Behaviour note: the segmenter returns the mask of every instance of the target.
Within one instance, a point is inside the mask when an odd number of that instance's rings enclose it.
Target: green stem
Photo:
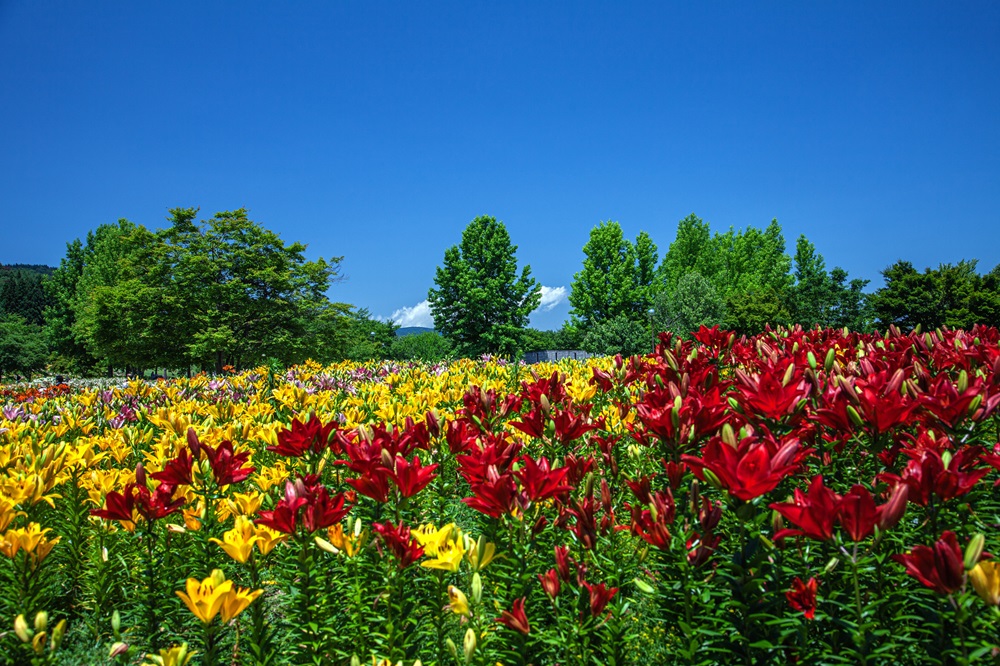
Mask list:
[[[866,633],[864,628],[863,609],[859,581],[857,555],[857,545],[855,543],[851,560],[852,575],[857,619],[857,636],[856,641],[860,652],[863,666],[867,664],[867,644]]]

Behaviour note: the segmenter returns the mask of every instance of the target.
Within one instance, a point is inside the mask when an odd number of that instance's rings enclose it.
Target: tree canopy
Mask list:
[[[446,250],[443,265],[437,268],[434,280],[435,287],[429,290],[428,298],[436,329],[449,339],[458,355],[472,357],[487,353],[514,356],[521,350],[522,338],[530,314],[540,303],[540,286],[530,275],[530,266],[525,266],[518,275],[516,251],[504,224],[489,216],[481,216],[473,220],[463,232],[461,243]]]

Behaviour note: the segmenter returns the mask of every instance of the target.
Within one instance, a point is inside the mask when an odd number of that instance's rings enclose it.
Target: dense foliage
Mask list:
[[[0,619],[0,661],[45,664],[135,663],[147,652],[168,664],[286,664],[616,664],[947,664],[991,661],[998,652],[1000,569],[987,554],[1000,550],[1000,500],[994,490],[1000,464],[1000,332],[978,326],[973,330],[863,336],[838,330],[778,330],[750,338],[703,327],[692,341],[664,335],[654,355],[534,366],[462,360],[449,365],[305,364],[279,374],[270,369],[89,390],[0,390]]]
[[[437,268],[434,280],[435,287],[430,289],[428,297],[436,328],[450,340],[458,356],[475,357],[484,354],[516,355],[522,348],[522,340],[529,316],[538,306],[540,299],[540,285],[530,277],[530,266],[524,266],[518,274],[516,251],[504,224],[491,217],[484,216],[474,219],[463,232],[461,243],[446,250],[443,265]]]

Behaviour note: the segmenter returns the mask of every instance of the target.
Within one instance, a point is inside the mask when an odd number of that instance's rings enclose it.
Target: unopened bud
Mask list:
[[[66,631],[66,620],[62,619],[57,624],[53,630],[50,644],[53,651],[57,650],[60,646]]]
[[[785,387],[789,385],[794,377],[796,368],[794,363],[790,363],[785,372],[783,378],[782,382],[782,386]]]
[[[447,648],[449,652],[453,658],[457,658],[457,647],[455,643],[452,638],[447,638],[445,642]]]
[[[476,633],[470,626],[466,632],[463,641],[463,650],[466,663],[470,663],[476,649],[477,644]]]
[[[541,408],[543,414],[548,415],[551,410],[551,406],[550,402],[548,398],[545,394],[541,394],[539,400],[539,404]]]
[[[971,539],[965,550],[964,557],[964,565],[966,570],[970,570],[976,566],[979,561],[982,554],[985,543],[985,536],[981,533],[977,533]]]
[[[828,374],[833,367],[836,357],[835,350],[832,346],[827,352],[824,359],[824,369]]]
[[[477,604],[481,602],[483,589],[482,581],[479,573],[475,572],[472,579],[471,590],[473,599]]]
[[[46,631],[47,627],[48,615],[46,611],[41,611],[36,614],[34,621],[34,627],[36,632]]]
[[[42,631],[34,636],[32,640],[32,650],[37,654],[42,654],[44,650],[45,646],[46,636],[46,632]]]
[[[339,550],[328,541],[318,536],[314,537],[314,541],[319,548],[324,551],[333,554],[339,553]]]
[[[719,479],[715,473],[711,470],[706,468],[702,472],[705,479],[708,483],[718,490],[723,490],[723,487]]]
[[[847,405],[846,408],[847,414],[852,424],[857,428],[861,428],[864,426],[864,422],[860,415],[855,408],[851,405]]]
[[[824,574],[828,574],[834,570],[838,566],[839,562],[839,557],[832,557],[825,566],[823,570]]]
[[[395,470],[394,460],[392,456],[388,450],[382,448],[381,455],[381,460],[384,467],[390,470]]]
[[[127,653],[129,649],[129,645],[127,643],[119,641],[114,643],[111,647],[109,653],[109,658],[115,658],[119,656],[123,655]]]
[[[116,636],[120,632],[121,618],[120,613],[117,609],[113,611],[111,621],[112,628]]]
[[[31,638],[32,634],[24,617],[23,614],[19,614],[15,619],[14,624],[14,629],[15,633],[22,642],[28,642]]]
[[[817,361],[815,354],[810,350],[807,354],[807,361],[809,366],[811,370],[815,371],[818,368]]]
[[[959,393],[964,393],[968,388],[968,372],[964,369],[960,371],[959,376],[957,383],[957,389]]]
[[[732,448],[737,448],[737,440],[732,426],[728,423],[724,423],[721,430],[721,437],[724,443],[725,443]]]
[[[200,459],[201,447],[200,441],[194,429],[194,428],[189,427],[187,431],[187,443],[194,459]]]

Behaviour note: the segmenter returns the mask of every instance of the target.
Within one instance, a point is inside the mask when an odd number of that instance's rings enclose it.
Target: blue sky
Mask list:
[[[1000,2],[791,3],[385,2],[0,2],[0,263],[59,263],[68,241],[121,216],[151,227],[162,226],[169,206],[200,206],[204,215],[241,206],[287,241],[307,242],[310,256],[343,256],[345,280],[332,288],[331,297],[416,324],[436,267],[469,221],[484,213],[505,221],[523,262],[548,290],[551,309],[533,316],[536,326],[556,329],[569,312],[566,297],[591,227],[603,220],[618,220],[630,238],[645,229],[665,253],[680,219],[693,211],[718,230],[780,220],[789,248],[804,233],[832,265],[881,285],[880,270],[902,257],[921,267],[977,257],[984,272],[1000,262]]]

